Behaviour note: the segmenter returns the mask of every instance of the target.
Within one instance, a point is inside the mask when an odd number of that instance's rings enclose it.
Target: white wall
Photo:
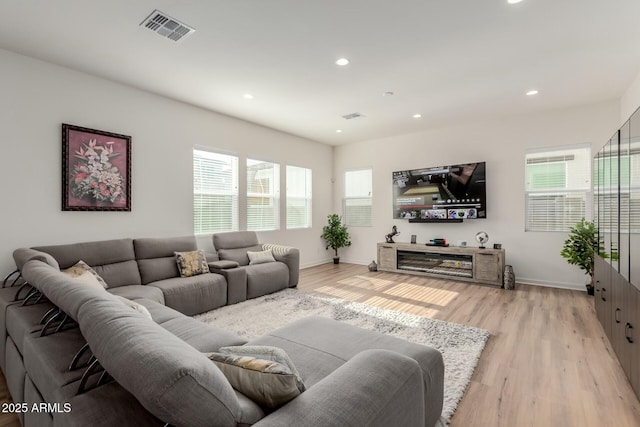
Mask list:
[[[636,77],[623,95],[620,100],[620,124],[618,128],[624,124],[640,105],[640,72]]]
[[[411,234],[416,234],[420,243],[436,237],[442,237],[453,243],[464,239],[471,245],[477,245],[474,239],[476,232],[484,229],[490,236],[489,244],[501,243],[506,251],[506,263],[513,265],[518,282],[583,289],[587,279],[578,267],[568,265],[559,253],[567,236],[563,233],[524,232],[524,158],[526,150],[532,148],[591,143],[593,149],[599,149],[619,126],[620,109],[618,100],[595,105],[506,118],[488,122],[464,124],[455,127],[340,146],[335,149],[334,166],[335,179],[334,209],[341,213],[344,170],[363,167],[373,167],[373,226],[369,228],[350,227],[352,246],[341,250],[343,261],[367,263],[376,258],[376,243],[382,241],[395,224],[401,233],[395,241],[409,242]],[[462,223],[410,223],[406,220],[392,220],[392,171],[486,160],[487,176],[488,219],[466,220]]]
[[[326,217],[331,210],[332,147],[215,113],[109,81],[5,51],[0,49],[0,127],[1,131],[0,186],[2,204],[0,242],[0,273],[4,275],[15,268],[11,256],[14,248],[128,237],[157,237],[193,234],[192,201],[192,147],[196,145],[222,149],[238,154],[242,163],[247,156],[313,169],[314,227],[310,229],[259,233],[261,241],[293,245],[301,249],[301,265],[322,263],[329,257],[319,236]],[[61,212],[61,123],[68,123],[132,136],[132,212]],[[198,239],[205,245],[209,239]]]

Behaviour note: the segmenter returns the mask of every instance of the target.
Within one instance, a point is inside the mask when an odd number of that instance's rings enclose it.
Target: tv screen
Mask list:
[[[486,218],[486,197],[485,162],[479,162],[393,172],[393,200],[394,218],[401,219],[450,220]]]

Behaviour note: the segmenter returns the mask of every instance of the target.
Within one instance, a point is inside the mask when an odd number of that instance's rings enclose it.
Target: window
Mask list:
[[[238,157],[197,149],[193,149],[193,158],[194,200],[194,234],[212,233],[238,230]]]
[[[311,227],[312,193],[312,170],[306,168],[287,165],[286,170],[286,208],[287,216],[286,221],[287,225],[287,229],[303,228],[307,228]]]
[[[586,206],[591,206],[588,202],[590,194],[590,167],[591,163],[589,146],[527,153],[525,160],[525,231],[567,231],[586,215]]]
[[[372,226],[372,169],[362,169],[362,170],[345,171],[344,213],[344,221],[347,226]]]
[[[257,160],[247,159],[247,230],[259,231],[279,229],[279,184],[280,170],[278,164],[271,163]]]

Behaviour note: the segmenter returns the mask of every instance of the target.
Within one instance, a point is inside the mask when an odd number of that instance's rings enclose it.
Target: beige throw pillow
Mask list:
[[[253,357],[218,353],[207,353],[207,357],[220,369],[232,386],[232,387],[252,400],[261,407],[275,409],[285,404],[299,395],[301,391],[298,386],[296,375],[286,366],[277,362]]]
[[[247,251],[247,255],[250,261],[249,264],[252,265],[271,262],[275,262],[276,261],[273,256],[271,248],[268,250],[255,252]]]
[[[210,272],[205,256],[204,251],[200,250],[195,251],[183,252],[175,252],[176,261],[181,277],[189,277]]]
[[[80,260],[75,265],[64,270],[61,271],[71,277],[74,281],[98,288],[103,289],[109,288],[108,287],[107,283],[87,264],[84,261]]]

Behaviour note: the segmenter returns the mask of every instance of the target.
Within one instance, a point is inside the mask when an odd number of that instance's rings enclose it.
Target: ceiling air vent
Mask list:
[[[353,113],[342,116],[343,118],[348,120],[358,118],[365,117],[363,114],[356,112],[354,113]]]
[[[140,25],[160,35],[176,42],[187,36],[195,31],[195,29],[172,18],[158,10],[154,10]]]

